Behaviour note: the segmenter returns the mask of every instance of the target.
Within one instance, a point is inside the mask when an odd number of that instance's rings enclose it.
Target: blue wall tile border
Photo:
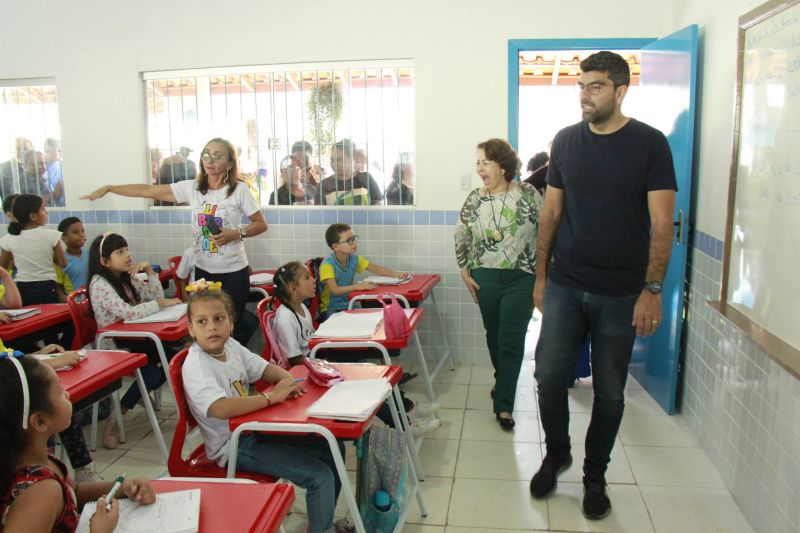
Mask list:
[[[720,240],[699,230],[694,230],[693,235],[694,248],[711,257],[718,261],[722,261],[723,257],[724,243]]]
[[[442,225],[453,226],[457,222],[459,210],[428,210],[379,208],[373,209],[363,209],[299,208],[293,209],[262,209],[269,224],[328,224],[340,222],[362,225],[438,226]],[[52,209],[49,213],[49,223],[56,225],[62,220],[70,216],[75,216],[88,224],[120,223],[125,224],[190,224],[191,212],[183,209],[95,210],[74,211]],[[0,224],[5,225],[9,222],[4,214],[0,214]],[[703,251],[713,256],[713,249],[706,246]],[[695,235],[706,235],[696,231]]]

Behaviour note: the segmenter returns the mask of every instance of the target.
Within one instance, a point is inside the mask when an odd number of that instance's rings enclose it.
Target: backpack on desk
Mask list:
[[[410,322],[403,308],[398,301],[394,294],[389,293],[385,293],[380,296],[379,300],[383,308],[383,322],[385,334],[387,339],[394,339],[406,337],[411,333],[411,329]],[[389,300],[388,305],[385,300]]]

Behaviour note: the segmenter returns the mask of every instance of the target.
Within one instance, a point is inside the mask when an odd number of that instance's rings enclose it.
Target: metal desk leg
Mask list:
[[[355,494],[349,480],[344,460],[339,450],[336,438],[326,427],[315,424],[268,423],[266,422],[248,422],[239,426],[232,432],[229,447],[229,457],[227,471],[227,478],[235,478],[236,464],[238,456],[238,445],[242,432],[249,431],[291,433],[298,433],[302,434],[313,433],[321,435],[328,443],[342,487],[342,492],[347,500],[349,509],[357,532],[366,533],[359,511]]]
[[[412,489],[411,496],[416,496],[417,503],[422,517],[427,517],[427,511],[423,497],[421,493],[420,482],[423,478],[418,476],[415,466],[415,457],[417,462],[419,460],[413,436],[410,430],[409,426],[401,426],[400,421],[401,416],[408,422],[403,405],[400,399],[399,389],[394,386],[395,397],[399,403],[395,404],[390,401],[390,408],[396,428],[400,428],[405,427],[409,429],[405,431],[400,430],[403,444],[405,450],[405,454],[409,462],[410,476],[412,483]],[[406,504],[400,513],[399,519],[394,531],[399,533],[402,529],[407,514],[410,507],[410,502],[406,502]],[[397,405],[401,406],[399,411]]]
[[[142,398],[144,405],[146,411],[154,433],[165,464],[166,466],[168,459],[168,451],[157,419],[146,388],[140,369],[137,368],[135,372],[137,382],[141,391],[143,391]]]
[[[163,371],[167,377],[166,382],[169,387],[173,400],[177,402],[172,382],[168,377],[169,361],[166,356],[161,339],[153,333],[149,332],[131,332],[110,331],[97,334],[95,346],[102,346],[102,341],[108,338],[113,340],[115,338],[143,338],[151,340],[155,345],[158,352]],[[142,396],[148,395],[146,389],[141,388]]]
[[[445,360],[449,359],[450,363],[450,369],[455,371],[455,357],[449,343],[444,325],[444,321],[435,299],[435,291],[431,290],[430,295],[431,303],[438,326],[439,332],[444,343],[445,353],[438,363],[432,374],[434,379]]]
[[[390,410],[392,410],[393,418],[395,429],[401,432],[410,445],[411,453],[411,459],[417,471],[417,478],[421,481],[425,481],[425,476],[422,464],[418,454],[418,448],[416,440],[411,431],[410,424],[404,405],[402,401],[402,397],[398,386],[392,387],[394,403],[394,405],[390,405]],[[396,406],[398,409],[399,420],[395,419],[393,410]]]
[[[427,365],[421,343],[419,339],[418,333],[415,329],[412,336],[418,357],[420,367],[426,386],[428,399],[432,402],[436,402],[436,396],[433,390],[432,383],[432,379],[427,367]]]

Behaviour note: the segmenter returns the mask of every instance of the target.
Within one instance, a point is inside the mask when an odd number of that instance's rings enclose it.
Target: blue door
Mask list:
[[[654,335],[646,339],[637,339],[630,368],[631,373],[660,405],[670,414],[675,412],[680,363],[681,339],[684,321],[684,298],[688,237],[688,225],[692,184],[692,160],[694,137],[698,30],[695,24],[647,45],[642,48],[640,85],[646,102],[645,108],[659,112],[651,117],[645,115],[635,117],[662,130],[667,137],[672,151],[679,190],[676,198],[674,243],[663,290],[663,322]],[[663,110],[668,107],[672,117],[665,118]]]

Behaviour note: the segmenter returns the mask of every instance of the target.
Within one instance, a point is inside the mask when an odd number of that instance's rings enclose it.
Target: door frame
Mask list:
[[[509,39],[508,44],[508,141],[514,149],[518,150],[518,131],[519,123],[518,119],[519,105],[519,52],[531,50],[638,50],[656,41],[656,38],[587,38],[585,39]]]

